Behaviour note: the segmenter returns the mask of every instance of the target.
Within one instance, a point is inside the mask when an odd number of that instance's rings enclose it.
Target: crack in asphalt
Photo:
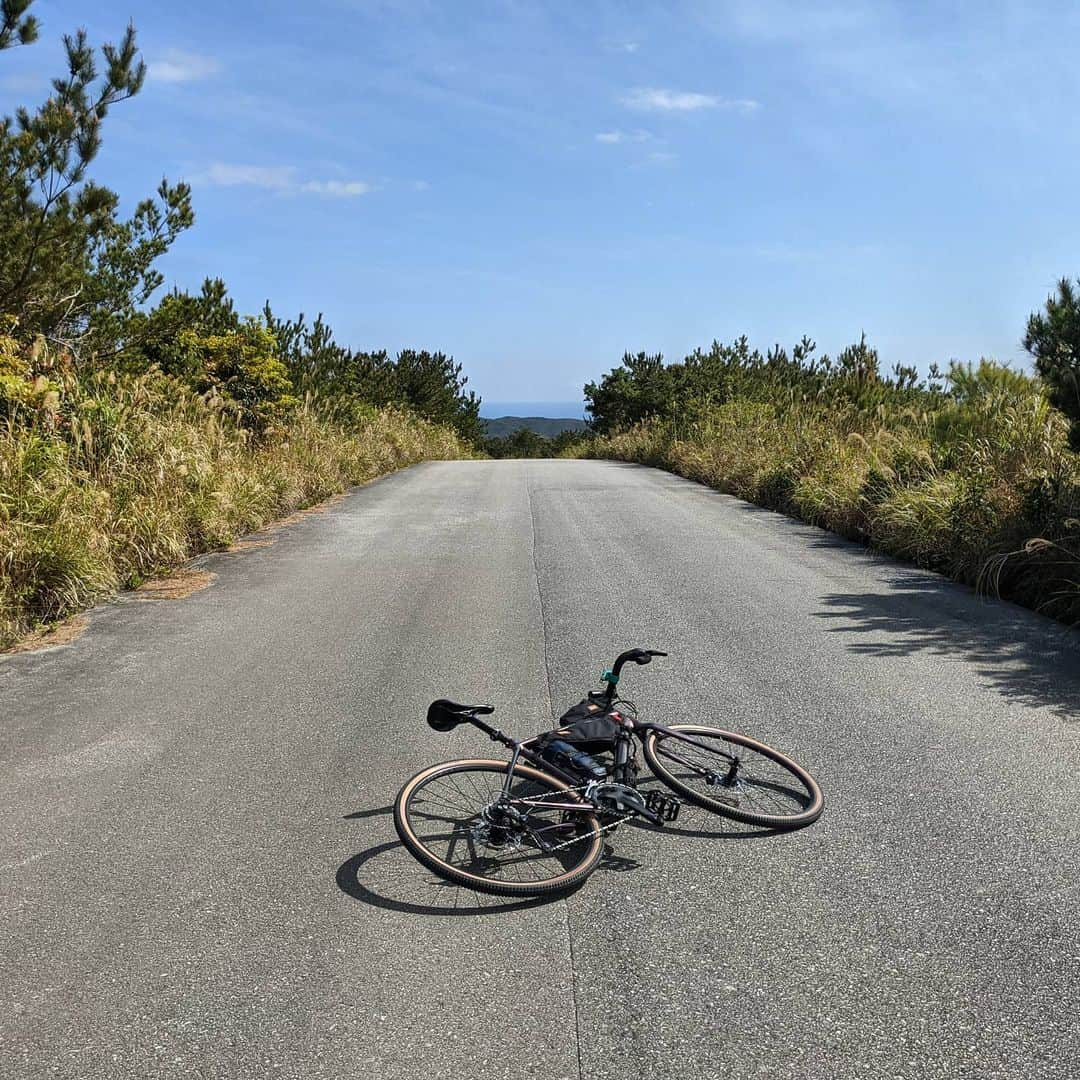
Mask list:
[[[553,682],[548,650],[548,624],[540,578],[537,554],[537,532],[531,478],[526,470],[525,485],[529,508],[532,541],[531,552],[543,638],[543,652],[548,703],[548,712],[554,724]],[[571,989],[575,1028],[574,1033],[578,1080],[583,1080],[580,1023],[580,1014],[577,992],[577,972],[568,900],[562,899],[564,913],[571,978]]]

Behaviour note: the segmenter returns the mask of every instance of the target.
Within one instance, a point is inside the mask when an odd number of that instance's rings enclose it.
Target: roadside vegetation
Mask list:
[[[222,281],[209,277],[196,295],[176,290],[158,298],[163,281],[154,264],[195,220],[188,185],[163,181],[155,194],[122,217],[119,196],[89,177],[110,111],[140,91],[146,74],[131,27],[119,43],[95,51],[81,31],[65,39],[67,66],[44,103],[0,120],[0,649],[35,627],[64,617],[115,591],[174,568],[196,553],[228,546],[236,537],[357,483],[422,459],[470,456],[482,438],[477,399],[453,358],[425,351],[358,352],[341,347],[322,319],[281,318],[269,307],[251,317],[237,313]],[[39,34],[28,0],[0,0],[0,50],[33,44]]]
[[[553,437],[546,437],[526,428],[520,428],[509,435],[488,437],[483,442],[483,450],[490,458],[554,458],[562,456],[568,456],[572,449],[588,438],[588,432],[565,430]]]
[[[1071,283],[1063,280],[1042,311],[1031,316],[1024,341],[1035,360],[1035,377],[983,359],[978,365],[955,364],[921,378],[915,369],[901,366],[883,374],[875,351],[863,340],[830,359],[805,338],[791,350],[754,351],[745,339],[692,354],[681,363],[665,364],[659,355],[626,355],[620,365],[586,389],[595,436],[567,450],[568,455],[618,459],[658,466],[758,504],[769,507],[1073,623],[1080,620],[1080,301]]]

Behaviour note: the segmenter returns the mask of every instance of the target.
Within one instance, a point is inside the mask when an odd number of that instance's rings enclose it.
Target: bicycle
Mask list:
[[[435,731],[446,732],[468,722],[511,751],[511,760],[464,759],[431,766],[412,777],[400,790],[394,806],[394,826],[403,844],[417,860],[443,878],[474,890],[506,896],[543,896],[571,889],[593,872],[602,857],[604,837],[626,819],[640,818],[660,828],[676,819],[684,802],[749,825],[787,831],[811,824],[823,813],[823,794],[812,776],[787,756],[747,736],[698,724],[663,724],[638,720],[634,705],[616,695],[622,667],[627,663],[645,665],[667,653],[635,648],[622,653],[603,677],[606,688],[591,693],[567,713],[603,720],[611,734],[608,765],[582,752],[592,765],[551,754],[551,735],[573,737],[573,726],[517,741],[479,718],[494,713],[494,705],[462,705],[441,698],[430,705],[426,720]],[[636,738],[652,773],[675,795],[637,790]]]

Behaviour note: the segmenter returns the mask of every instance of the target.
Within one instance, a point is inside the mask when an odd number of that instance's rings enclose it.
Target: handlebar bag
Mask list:
[[[540,735],[540,746],[554,739],[561,739],[588,753],[600,753],[612,750],[619,725],[608,714],[611,709],[584,698],[561,716],[559,729]]]

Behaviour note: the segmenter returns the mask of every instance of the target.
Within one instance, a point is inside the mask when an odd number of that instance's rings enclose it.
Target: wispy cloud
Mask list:
[[[652,133],[641,129],[628,132],[618,129],[599,133],[594,136],[596,141],[606,144],[641,143],[652,139]]]
[[[634,39],[615,37],[607,37],[600,40],[600,45],[607,52],[614,53],[635,54],[641,49],[641,42]]]
[[[750,99],[726,99],[714,95],[695,92],[679,91],[669,89],[644,87],[631,89],[618,100],[625,106],[636,110],[659,112],[685,112],[706,109],[724,109],[748,113],[760,108],[760,103]]]
[[[149,62],[148,71],[150,79],[166,83],[183,83],[201,80],[214,75],[220,70],[220,64],[214,59],[208,56],[175,49],[169,49],[162,53],[160,57]]]
[[[223,163],[211,164],[206,170],[193,176],[190,181],[197,186],[236,187],[253,187],[286,194],[306,193],[329,197],[357,197],[372,191],[372,186],[366,182],[358,180],[336,180],[304,179],[298,175],[298,170],[292,166],[265,166]]]
[[[349,181],[329,180],[313,180],[304,182],[301,186],[300,191],[336,197],[354,197],[366,194],[372,190],[371,186],[365,182],[354,180]]]
[[[295,185],[295,168],[288,166],[265,166],[219,163],[213,163],[206,170],[191,178],[193,183],[200,186],[250,186],[273,190],[285,190]]]

